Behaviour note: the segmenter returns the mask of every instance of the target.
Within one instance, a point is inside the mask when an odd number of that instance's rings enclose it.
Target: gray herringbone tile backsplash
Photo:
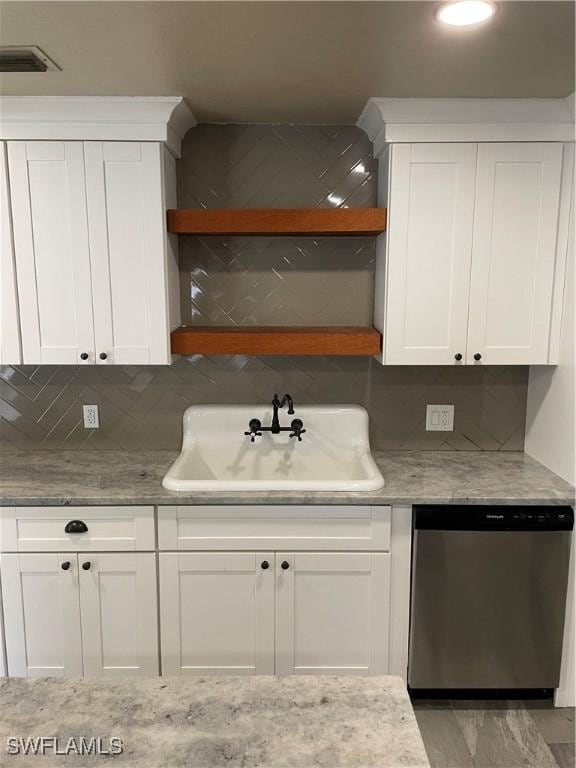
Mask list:
[[[183,322],[213,325],[371,325],[373,309],[375,247],[373,238],[282,238],[196,237],[180,237],[181,287]],[[229,125],[203,125],[191,131],[185,139],[179,169],[179,205],[188,208],[218,208],[363,207],[376,205],[377,168],[367,136],[356,127],[343,126]]]
[[[194,403],[268,402],[275,392],[290,391],[297,403],[359,403],[370,411],[373,448],[518,450],[523,448],[527,386],[527,367],[382,367],[373,360],[360,358],[204,357],[179,358],[171,367],[135,366],[26,366],[0,368],[0,445],[3,449],[102,448],[147,449],[180,447],[183,409]],[[180,238],[182,312],[186,322],[208,324],[369,324],[372,319],[374,242],[359,238]],[[235,126],[205,125],[192,130],[185,140],[179,168],[179,204],[183,207],[254,207],[367,206],[376,204],[376,169],[367,137],[355,127],[325,126]],[[425,432],[425,403],[455,403],[455,432]],[[85,430],[82,425],[82,404],[100,405],[100,430]]]

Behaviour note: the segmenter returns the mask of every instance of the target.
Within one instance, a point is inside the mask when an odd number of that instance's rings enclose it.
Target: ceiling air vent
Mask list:
[[[60,69],[41,49],[36,46],[0,46],[0,72],[45,72],[50,70],[54,71]]]

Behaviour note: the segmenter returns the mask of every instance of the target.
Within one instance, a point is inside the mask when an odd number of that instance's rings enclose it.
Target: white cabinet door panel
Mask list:
[[[277,584],[276,589],[276,673],[280,675],[297,674],[383,674],[387,673],[390,576],[390,555],[382,553],[276,553]]]
[[[211,553],[160,553],[160,585],[162,664],[163,674],[229,674],[233,675],[274,674],[274,557],[273,553],[233,552],[215,552]],[[262,568],[262,562],[268,562],[269,568]]]
[[[548,362],[548,356],[562,164],[562,145],[558,143],[479,144],[477,174],[467,361],[490,364],[543,364]],[[480,360],[475,361],[474,354],[482,356]]]
[[[10,208],[9,185],[6,146],[6,142],[0,142],[0,364],[8,364],[15,365],[21,363],[20,323],[18,313],[18,307],[11,208]]]
[[[96,335],[96,362],[126,364],[169,363],[167,299],[166,292],[166,224],[163,197],[162,148],[160,144],[129,142],[86,142],[85,147],[86,176]]]
[[[455,364],[455,354],[465,357],[472,240],[476,144],[407,144],[393,146],[392,154],[387,259],[385,363],[390,364]]]
[[[16,266],[21,322],[23,362],[27,364],[70,364],[94,362],[94,338],[83,147],[81,142],[8,142],[8,152]]]
[[[134,676],[157,675],[159,662],[158,649],[156,570],[156,556],[152,553],[107,553],[103,554],[83,554],[78,556],[84,673],[88,676]],[[89,569],[82,568],[89,562]]]
[[[81,643],[77,563],[76,555],[51,554],[7,554],[0,556],[8,670],[9,675],[34,677],[43,676],[81,676],[83,672]]]

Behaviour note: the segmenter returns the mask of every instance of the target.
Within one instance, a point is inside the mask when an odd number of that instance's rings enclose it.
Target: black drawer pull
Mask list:
[[[65,529],[65,533],[74,534],[85,533],[89,530],[87,526],[82,520],[72,520],[66,524]]]
[[[282,560],[281,567],[284,571],[285,570],[289,569],[290,566],[288,562],[284,560],[283,562]]]
[[[265,560],[261,562],[261,569],[266,570],[269,568],[269,562]]]
[[[70,569],[71,563],[68,561],[66,561],[61,564],[61,569],[66,571]]]
[[[90,570],[91,566],[91,562],[89,561],[87,561],[82,564],[82,569],[86,571]]]

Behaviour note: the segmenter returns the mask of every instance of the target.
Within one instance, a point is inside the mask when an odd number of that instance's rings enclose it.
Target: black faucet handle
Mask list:
[[[296,437],[300,443],[302,439],[301,435],[307,431],[303,427],[303,423],[301,419],[294,419],[291,423],[291,427],[293,431],[289,436],[291,438]]]
[[[251,419],[249,422],[249,431],[244,432],[245,436],[250,436],[252,444],[255,440],[255,436],[262,436],[262,432],[260,431],[262,427],[262,422],[258,419]]]

